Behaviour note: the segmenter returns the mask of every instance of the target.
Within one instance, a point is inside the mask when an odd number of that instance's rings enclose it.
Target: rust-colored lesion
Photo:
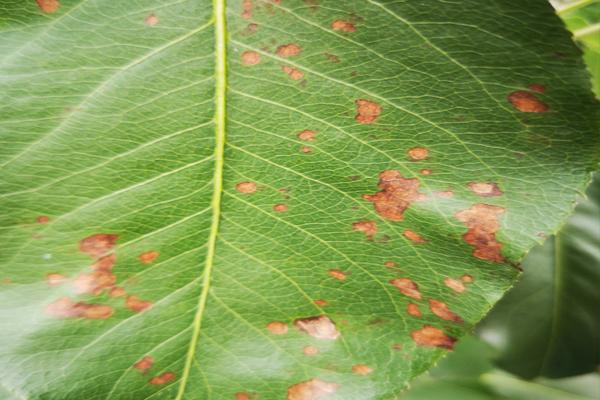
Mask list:
[[[467,226],[468,230],[463,236],[465,242],[474,247],[473,255],[478,258],[489,261],[499,263],[505,260],[501,253],[502,245],[496,238],[496,234],[500,226],[498,218],[506,210],[502,207],[485,204],[474,204],[471,208],[459,212],[455,215],[458,220],[462,222]]]
[[[328,317],[324,315],[297,319],[294,322],[294,326],[303,332],[317,339],[334,340],[340,336],[340,332],[338,331],[334,322]]]
[[[368,240],[373,240],[374,237],[377,232],[377,225],[375,221],[359,221],[352,224],[353,228],[353,229],[360,232],[364,233]]]
[[[400,292],[406,296],[417,300],[421,300],[422,296],[418,286],[414,281],[408,278],[397,278],[390,281],[391,284],[397,288]]]
[[[373,203],[376,212],[383,218],[393,221],[402,221],[406,210],[413,202],[425,199],[425,195],[419,192],[420,181],[416,178],[404,178],[398,170],[384,170],[379,175],[379,180],[378,187],[380,191],[371,195],[363,195],[363,199]]]
[[[446,349],[450,350],[453,349],[456,339],[448,335],[443,331],[430,325],[426,325],[422,328],[411,332],[411,336],[417,345],[427,347],[437,347]]]
[[[288,389],[287,396],[287,400],[319,400],[327,396],[335,393],[339,389],[340,385],[334,382],[328,382],[317,378],[291,385]]]
[[[362,124],[371,124],[375,122],[379,116],[381,112],[381,106],[377,103],[369,100],[363,99],[359,99],[355,101],[356,109],[356,113],[355,120]]]
[[[460,323],[463,322],[462,318],[455,313],[450,310],[449,306],[445,303],[441,301],[430,299],[429,304],[430,309],[435,315],[444,320],[449,321]]]
[[[63,297],[46,306],[46,313],[54,317],[63,318],[73,318],[96,319],[106,319],[113,315],[114,311],[110,305],[102,304],[94,304],[83,302],[76,302],[68,297]]]

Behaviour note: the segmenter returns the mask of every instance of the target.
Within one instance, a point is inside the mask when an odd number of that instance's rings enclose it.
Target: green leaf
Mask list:
[[[430,366],[484,315],[516,278],[522,255],[565,219],[599,157],[598,112],[578,50],[546,1],[433,1],[425,3],[385,1],[207,1],[193,0],[117,2],[106,0],[60,1],[25,2],[3,1],[0,23],[1,128],[0,237],[0,318],[6,322],[0,342],[3,389],[18,399],[257,399],[390,399]],[[419,306],[420,318],[406,313],[410,303]]]
[[[557,235],[548,240],[544,245],[533,249],[523,263],[524,273],[521,280],[496,306],[479,327],[481,335],[500,350],[498,362],[502,368],[528,378],[539,376],[558,377],[570,376],[595,371],[600,362],[600,322],[597,309],[600,299],[597,285],[600,280],[600,175],[596,174],[594,180],[587,193],[588,198],[580,202],[576,208],[575,213]]]

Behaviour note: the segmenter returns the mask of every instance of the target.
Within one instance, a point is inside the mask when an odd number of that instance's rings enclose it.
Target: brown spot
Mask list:
[[[334,31],[340,30],[346,32],[351,33],[356,31],[354,24],[348,21],[338,19],[332,22],[331,27]]]
[[[440,197],[448,198],[452,198],[454,195],[453,191],[448,190],[446,191],[441,191],[435,192],[435,196],[436,195]]]
[[[125,295],[126,293],[125,289],[121,287],[112,287],[109,292],[109,296],[114,298],[115,297],[121,297]]]
[[[398,170],[385,170],[379,173],[379,177],[378,188],[382,190],[372,195],[362,195],[363,199],[373,203],[376,212],[382,217],[392,221],[402,221],[404,218],[404,211],[415,201],[422,200],[425,196],[418,191],[420,183],[418,179],[414,178],[404,178]]]
[[[318,400],[335,393],[339,387],[339,384],[331,382],[323,381],[317,378],[311,380],[302,382],[291,386],[288,389],[287,396],[287,400]]]
[[[277,55],[281,57],[289,57],[298,55],[302,50],[301,47],[294,43],[289,43],[291,44],[287,44],[279,46],[276,50]]]
[[[422,236],[415,232],[411,230],[405,230],[402,235],[414,243],[418,244],[422,244],[427,242]]]
[[[429,150],[425,148],[421,147],[416,147],[409,149],[407,153],[410,159],[414,161],[419,161],[427,159],[427,158],[429,154]]]
[[[282,71],[288,75],[292,80],[299,80],[303,78],[305,74],[301,71],[295,68],[288,66],[283,65],[285,66],[282,66]]]
[[[273,321],[267,324],[267,328],[269,332],[275,335],[282,335],[288,332],[288,325],[282,322],[278,321]]]
[[[80,294],[92,294],[97,295],[101,293],[106,289],[111,288],[116,282],[116,276],[108,271],[95,271],[91,273],[81,273],[73,282],[75,293]]]
[[[139,255],[139,257],[138,257],[141,262],[145,264],[149,264],[153,262],[160,254],[159,252],[155,251],[148,251]]]
[[[420,301],[422,297],[418,286],[415,282],[408,278],[397,278],[390,281],[391,284],[398,288],[401,293],[409,297]]]
[[[258,24],[254,23],[249,23],[251,24],[248,24],[243,33],[247,35],[251,35],[255,33],[256,32],[258,28]]]
[[[368,365],[364,364],[356,364],[352,366],[352,372],[357,375],[366,375],[371,374],[373,370]]]
[[[415,317],[420,318],[422,315],[418,305],[413,303],[409,303],[407,306],[407,313],[412,316]]]
[[[330,269],[328,272],[329,275],[334,278],[342,281],[346,279],[347,277],[346,273],[343,272],[343,271],[336,269]]]
[[[532,84],[528,85],[528,87],[531,91],[539,93],[543,93],[546,91],[546,87],[543,85],[533,83],[535,84]]]
[[[172,372],[166,372],[162,374],[154,377],[149,380],[149,384],[154,385],[162,385],[172,381],[176,378],[176,375]]]
[[[249,394],[244,392],[239,392],[235,394],[235,400],[250,400],[251,398]]]
[[[518,110],[522,112],[533,113],[543,113],[549,111],[549,106],[537,98],[534,94],[524,91],[515,91],[510,93],[508,97],[508,101]]]
[[[273,206],[273,210],[276,212],[284,212],[288,211],[288,206],[285,204],[277,204]]]
[[[257,186],[255,182],[241,182],[237,184],[236,185],[236,189],[238,192],[247,194],[256,192],[257,188]]]
[[[242,18],[246,19],[250,19],[252,16],[253,7],[253,3],[252,0],[242,0],[242,12],[241,14]]]
[[[464,285],[463,281],[455,279],[448,277],[447,276],[444,280],[444,284],[449,288],[456,292],[457,293],[463,293],[466,289]]]
[[[372,240],[374,236],[377,232],[377,226],[375,221],[359,221],[352,224],[354,230],[356,231],[363,232],[368,239]]]
[[[318,306],[327,306],[328,304],[329,303],[325,300],[321,299],[317,299],[313,301],[314,304]],[[345,278],[345,275],[344,276]]]
[[[144,374],[153,366],[154,361],[152,357],[148,356],[144,356],[141,360],[137,361],[133,366],[133,368],[138,370],[139,371]]]
[[[386,268],[392,268],[396,266],[396,263],[392,261],[387,261],[383,263]]]
[[[399,343],[392,345],[392,349],[396,350],[397,351],[401,351],[403,349],[403,345]]]
[[[438,347],[448,349],[452,349],[456,340],[456,339],[449,336],[445,334],[442,330],[426,324],[423,328],[416,330],[411,333],[411,336],[415,343],[420,346],[431,347]]]
[[[459,323],[463,322],[462,318],[457,315],[451,311],[447,305],[443,302],[433,299],[429,299],[429,305],[430,309],[434,314],[442,319]]]
[[[466,274],[460,277],[461,281],[465,283],[472,283],[474,280],[473,276]]]
[[[246,66],[250,66],[257,65],[260,61],[261,57],[260,54],[254,51],[244,51],[241,55],[241,60],[242,64]]]
[[[420,174],[425,175],[430,175],[432,174],[432,170],[430,169],[421,169],[419,172]]]
[[[330,320],[327,316],[322,315],[320,316],[298,319],[294,320],[294,325],[300,330],[317,339],[335,340],[340,336],[340,332],[337,329],[334,322]]]
[[[470,182],[468,185],[471,190],[476,194],[482,197],[490,197],[501,196],[503,193],[499,188],[497,184],[492,182]]]
[[[381,106],[374,102],[367,100],[363,99],[359,99],[355,101],[356,109],[356,113],[355,120],[362,124],[370,124],[374,123],[379,116],[381,112]]]
[[[336,56],[336,55],[329,53],[324,53],[325,56],[330,62],[335,63],[339,63],[340,61],[339,57]]]
[[[158,17],[154,14],[149,14],[151,15],[146,16],[144,20],[145,24],[149,26],[155,26],[159,21]]]
[[[58,0],[36,0],[37,3],[40,9],[45,13],[53,13],[57,11],[60,6],[60,4]]]
[[[79,250],[91,256],[96,257],[100,256],[112,249],[115,246],[116,242],[119,238],[117,235],[111,234],[106,234],[103,233],[99,234],[95,234],[85,238],[80,241],[79,246]]]
[[[303,353],[306,355],[310,356],[318,354],[319,352],[318,348],[317,348],[314,346],[307,346],[303,348]]]
[[[62,318],[77,318],[100,319],[106,319],[113,315],[114,311],[111,306],[102,304],[91,304],[83,302],[74,302],[70,297],[63,297],[46,306],[46,313],[52,316]]]
[[[501,250],[502,244],[496,240],[496,233],[500,226],[498,220],[498,215],[504,213],[505,209],[501,207],[484,204],[474,204],[471,208],[459,212],[455,215],[457,219],[465,224],[469,230],[462,236],[465,242],[474,247],[473,255],[478,258],[494,262],[501,262],[505,259],[501,254]]]
[[[308,146],[304,146],[301,148],[301,152],[307,154],[312,152],[312,148]]]
[[[108,272],[112,271],[113,268],[116,262],[116,256],[114,253],[107,255],[96,260],[91,266],[92,269],[96,271],[103,271]]]
[[[152,306],[152,302],[142,300],[138,297],[134,295],[129,295],[131,296],[128,296],[125,302],[126,307],[135,312],[141,312],[147,309]]]
[[[316,137],[317,132],[310,130],[304,130],[300,132],[299,132],[297,136],[300,140],[307,141],[311,142],[315,140],[315,135]]]
[[[65,276],[57,273],[50,273],[46,275],[46,278],[48,285],[52,286],[56,286],[61,284],[65,282],[66,279]]]
[[[41,215],[36,218],[36,222],[40,224],[47,224],[50,220],[49,216]]]

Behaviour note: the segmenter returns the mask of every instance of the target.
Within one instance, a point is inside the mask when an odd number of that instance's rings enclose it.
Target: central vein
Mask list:
[[[203,316],[209,292],[214,261],[217,236],[219,228],[223,182],[224,148],[226,132],[226,89],[227,85],[226,52],[226,27],[225,0],[213,0],[213,15],[212,19],[215,26],[215,138],[213,195],[211,205],[213,213],[207,247],[207,252],[203,274],[202,289],[193,323],[193,332],[177,395],[175,400],[181,400],[183,397],[196,351],[200,334]]]

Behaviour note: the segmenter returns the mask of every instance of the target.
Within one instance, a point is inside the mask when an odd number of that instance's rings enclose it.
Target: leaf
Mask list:
[[[480,334],[500,350],[498,361],[501,367],[513,373],[529,378],[538,376],[559,377],[571,376],[595,371],[600,362],[599,336],[600,328],[597,306],[600,301],[597,285],[600,280],[600,197],[600,175],[596,174],[592,184],[587,190],[588,199],[580,201],[573,215],[559,233],[540,247],[534,248],[523,263],[524,273],[521,280],[496,306],[479,327]]]
[[[598,155],[598,111],[579,52],[546,1],[379,2],[375,1],[249,1],[211,2],[196,0],[117,2],[105,0],[41,1],[35,2],[3,2],[0,45],[3,106],[1,160],[1,319],[8,322],[0,340],[3,387],[17,398],[36,399],[289,399],[389,399],[435,362],[488,311],[519,273],[513,266],[544,233],[553,232],[570,211],[576,195],[582,191]]]

